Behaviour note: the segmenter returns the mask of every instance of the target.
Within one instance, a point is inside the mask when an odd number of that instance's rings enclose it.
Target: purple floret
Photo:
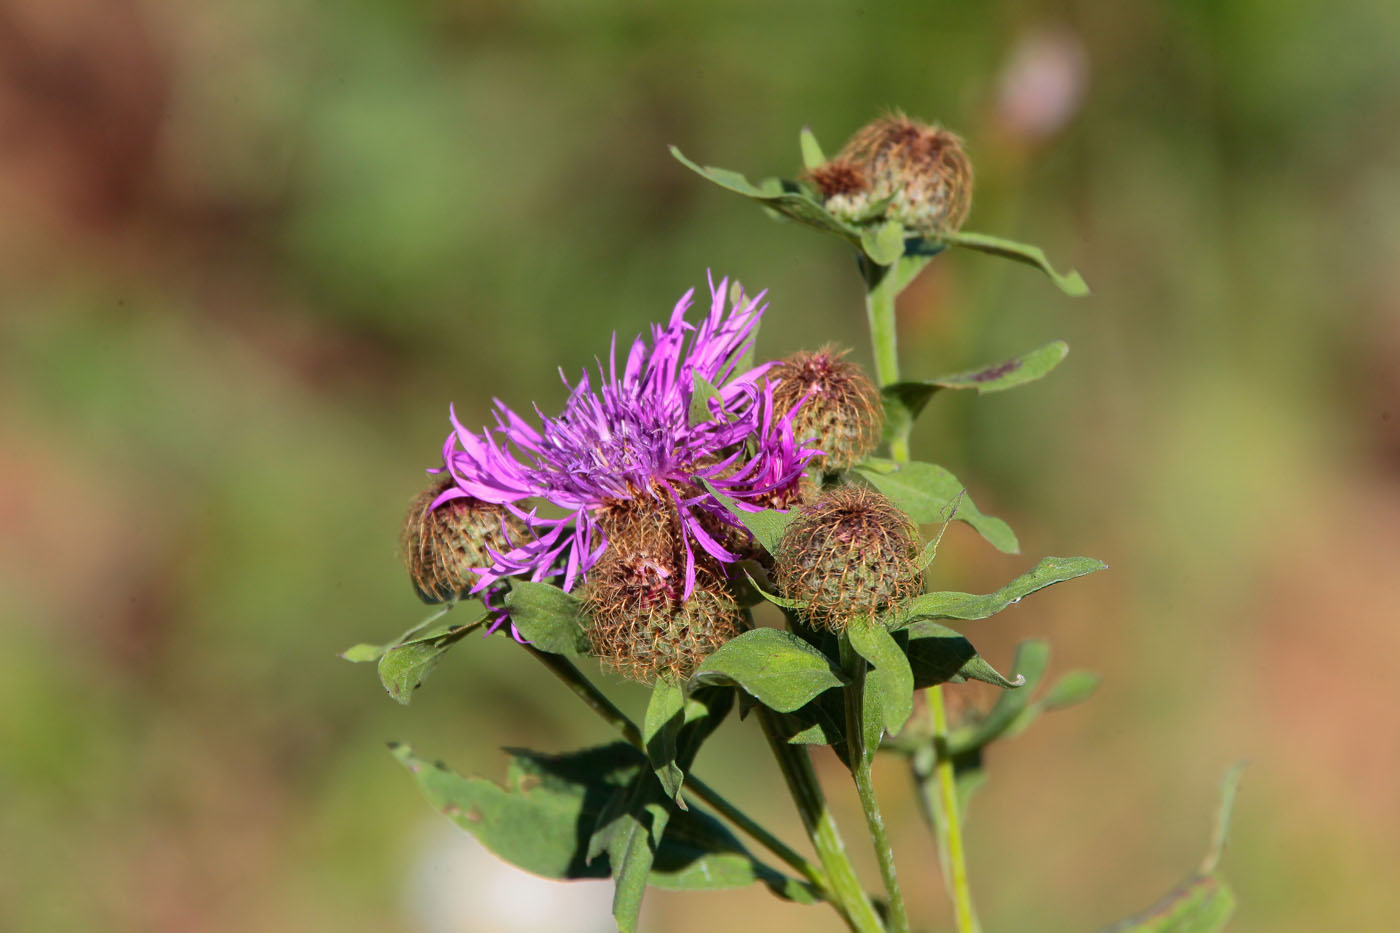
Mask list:
[[[728,510],[702,488],[701,478],[742,506],[758,511],[764,496],[794,483],[816,450],[798,445],[793,438],[792,412],[775,419],[771,391],[762,382],[768,364],[738,374],[741,361],[753,346],[754,332],[765,309],[763,294],[727,305],[728,280],[710,282],[710,312],[697,327],[685,321],[695,290],[682,296],[666,326],[652,325],[650,343],[639,335],[618,372],[615,334],[606,369],[598,361],[596,392],[587,371],[575,385],[560,373],[570,392],[561,415],[552,419],[537,411],[539,430],[496,399],[496,426],[474,433],[464,428],[452,411],[453,432],[446,439],[442,459],[454,482],[432,505],[466,496],[503,505],[529,527],[529,540],[512,540],[509,552],[492,554],[494,564],[480,569],[473,592],[481,592],[503,577],[560,578],[564,590],[573,590],[609,545],[594,516],[605,504],[642,497],[669,498],[680,514],[687,557],[684,595],[688,598],[695,584],[695,546],[722,562],[740,560],[705,528],[718,522],[740,527]],[[711,419],[692,424],[690,407],[698,378],[716,388],[719,399],[709,401]],[[538,499],[568,512],[563,518],[538,515]]]

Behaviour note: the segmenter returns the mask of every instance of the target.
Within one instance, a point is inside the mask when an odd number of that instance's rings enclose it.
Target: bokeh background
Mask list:
[[[422,616],[396,555],[397,523],[438,452],[450,400],[468,423],[483,423],[490,398],[558,405],[558,377],[660,316],[710,269],[770,291],[766,355],[837,340],[868,362],[858,278],[844,247],[707,186],[668,158],[665,145],[757,177],[798,170],[797,129],[809,124],[828,147],[889,106],[945,123],[966,137],[979,177],[969,228],[1035,242],[1091,281],[1091,299],[1070,301],[1032,271],[970,252],[941,257],[901,301],[904,369],[915,376],[957,371],[1064,337],[1073,353],[1046,381],[999,396],[940,395],[918,430],[916,454],[946,464],[1020,533],[1024,554],[1006,557],[957,527],[932,574],[942,588],[991,589],[1047,553],[1097,555],[1113,570],[1036,596],[976,632],[983,653],[1006,665],[1020,637],[1050,637],[1054,668],[1102,671],[1098,696],[992,751],[992,779],[970,814],[972,879],[987,930],[1087,931],[1152,902],[1200,860],[1224,767],[1251,758],[1224,871],[1238,889],[1237,931],[1390,930],[1400,916],[1400,696],[1392,676],[1400,650],[1400,10],[1394,2],[715,3],[242,0],[7,0],[0,10],[0,927],[16,930],[499,930],[550,902],[484,861],[425,804],[383,745],[401,739],[463,771],[500,776],[503,744],[562,750],[611,737],[508,640],[473,640],[455,649],[409,708],[391,703],[368,668],[335,657],[349,643],[386,640]],[[759,888],[710,896],[652,893],[644,920],[651,930],[837,928],[829,912],[777,903]],[[699,763],[708,780],[800,839],[796,818],[751,729],[731,722]],[[912,909],[946,929],[947,903],[904,774],[879,771]],[[820,759],[860,857],[859,820],[834,760]],[[594,904],[543,928],[580,929],[601,909]],[[609,681],[623,705],[640,710],[640,693]]]

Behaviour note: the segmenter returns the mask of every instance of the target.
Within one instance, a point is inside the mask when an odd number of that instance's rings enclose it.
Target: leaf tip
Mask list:
[[[1085,297],[1091,294],[1089,286],[1077,270],[1072,269],[1062,278],[1061,287],[1066,294],[1072,297]]]

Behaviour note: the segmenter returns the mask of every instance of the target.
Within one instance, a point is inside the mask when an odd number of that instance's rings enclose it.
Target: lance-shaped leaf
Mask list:
[[[1235,901],[1232,890],[1219,875],[1218,867],[1228,831],[1229,820],[1243,767],[1241,762],[1228,770],[1223,783],[1221,803],[1217,815],[1211,848],[1199,870],[1145,911],[1105,928],[1099,933],[1214,933],[1224,928],[1233,912]]]
[[[818,200],[795,183],[777,182],[756,186],[740,173],[719,167],[701,166],[685,157],[676,146],[670,146],[670,153],[683,165],[714,184],[764,205],[793,220],[841,237],[859,248],[861,240],[860,231],[828,213]]]
[[[851,620],[846,631],[852,648],[871,665],[866,675],[865,716],[878,715],[878,722],[883,731],[894,734],[903,727],[912,712],[914,676],[906,653],[884,627],[862,616]],[[879,744],[881,728],[876,728],[867,738],[868,749],[872,754]]]
[[[825,163],[826,159],[819,143],[810,127],[803,127],[800,133],[799,140],[804,168],[809,171],[816,169]]]
[[[553,585],[523,580],[512,580],[505,601],[513,623],[526,640],[539,650],[555,654],[578,655],[586,652],[588,644],[586,633],[586,617],[580,600]]]
[[[795,513],[769,509],[757,511],[748,511],[742,508],[730,497],[720,492],[702,476],[699,481],[709,493],[747,528],[757,541],[771,554],[775,554],[787,527],[795,517]]]
[[[1014,533],[1003,520],[983,514],[967,494],[965,486],[950,472],[942,467],[922,462],[897,463],[889,460],[870,458],[853,467],[859,478],[882,493],[920,524],[947,520],[950,516],[971,526],[995,547],[1005,553],[1019,553],[1019,544]]]
[[[670,799],[683,809],[687,808],[680,794],[685,774],[677,761],[677,738],[684,724],[685,696],[679,684],[662,679],[655,686],[644,717],[642,734],[648,757],[657,776]]]
[[[955,743],[953,735],[949,739],[950,749],[965,750],[981,746],[1003,735],[1029,706],[1034,689],[1044,675],[1049,659],[1049,645],[1043,639],[1024,640],[1017,648],[1012,667],[1014,674],[1024,681],[1022,689],[1004,691],[983,718],[973,726],[957,730],[962,741]]]
[[[378,661],[392,648],[418,641],[438,637],[454,627],[451,623],[444,623],[440,621],[456,606],[456,602],[449,602],[440,606],[423,620],[404,632],[392,642],[384,644],[359,643],[344,650],[339,655],[342,659],[355,663],[361,663]]]
[[[1074,270],[1064,273],[1057,272],[1050,263],[1043,250],[1038,247],[1002,238],[977,233],[960,231],[940,234],[935,240],[951,245],[998,256],[1029,265],[1042,271],[1065,294],[1074,297],[1081,297],[1089,294],[1089,288],[1078,272]]]
[[[1043,559],[1030,571],[990,594],[971,594],[959,592],[936,592],[923,594],[906,604],[888,620],[890,627],[896,629],[919,620],[939,619],[980,620],[999,612],[1030,594],[1051,585],[1104,569],[1108,566],[1097,559],[1082,557],[1060,558],[1048,557]]]
[[[947,682],[957,683],[976,680],[1004,688],[1017,688],[1024,685],[1025,679],[1018,677],[1014,680],[1004,677],[982,658],[968,640],[961,634],[937,623],[924,621],[911,624],[907,630],[909,639],[906,651],[917,689]]]
[[[739,686],[765,705],[780,712],[790,712],[798,709],[824,691],[841,685],[846,681],[828,657],[795,635],[774,629],[760,628],[744,633],[722,645],[701,664],[692,678],[693,683],[729,683]]]
[[[637,805],[629,808],[616,825],[607,849],[615,885],[612,911],[620,933],[634,933],[637,927],[642,901],[672,810],[654,797],[653,784],[646,782],[646,790],[639,789],[636,793],[648,796]]]
[[[1068,354],[1068,344],[1057,340],[1022,355],[994,364],[967,371],[924,380],[905,381],[888,385],[882,389],[884,416],[884,438],[886,442],[895,437],[907,436],[912,424],[936,392],[941,389],[971,389],[980,394],[1002,391],[1040,379],[1057,366]]]
[[[469,621],[452,624],[441,618],[448,609],[443,609],[424,623],[406,632],[399,643],[385,646],[358,645],[348,650],[341,656],[356,662],[378,659],[378,673],[382,684],[391,697],[401,704],[408,704],[414,691],[428,678],[447,651],[468,634],[482,627],[490,615],[481,611]]]

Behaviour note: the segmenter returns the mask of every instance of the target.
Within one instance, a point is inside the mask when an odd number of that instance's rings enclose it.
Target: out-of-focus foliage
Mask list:
[[[485,421],[491,396],[552,408],[565,394],[554,369],[572,372],[657,318],[709,268],[770,292],[764,355],[836,340],[867,359],[859,278],[839,241],[764,220],[674,162],[666,147],[758,177],[799,173],[798,128],[809,124],[828,149],[884,106],[942,122],[966,138],[979,185],[967,228],[1040,244],[1094,284],[1091,299],[1062,299],[1032,272],[960,249],[938,256],[901,301],[906,379],[963,371],[1063,337],[1075,352],[1030,393],[936,393],[914,434],[915,454],[952,468],[981,506],[1018,529],[1024,553],[1094,553],[1114,569],[1013,608],[977,649],[1003,671],[1020,639],[1049,637],[1061,664],[1104,673],[1094,700],[992,750],[971,829],[971,869],[986,929],[1090,930],[1147,904],[1191,863],[1223,763],[1253,759],[1228,861],[1238,930],[1382,929],[1399,913],[1396,694],[1384,660],[1399,652],[1400,540],[1400,134],[1400,8],[1393,3],[723,4],[49,0],[4,5],[0,44],[0,527],[0,927],[26,930],[483,929],[494,909],[423,834],[435,819],[382,744],[390,737],[440,751],[459,773],[503,773],[502,744],[566,750],[612,738],[506,638],[465,637],[405,711],[334,651],[408,627],[423,614],[394,552],[398,523],[438,452],[450,400],[468,425]],[[801,836],[775,774],[755,772],[756,730],[723,729],[700,766],[722,791]],[[890,821],[915,915],[943,915],[935,864],[902,773],[878,768]],[[649,896],[642,928],[710,929],[721,911],[756,927],[793,911],[754,888],[709,897],[703,919],[687,894]],[[954,525],[930,581],[987,593],[1025,569]],[[987,708],[994,687],[950,687],[950,702]],[[618,688],[634,719],[646,708],[642,691]]]

